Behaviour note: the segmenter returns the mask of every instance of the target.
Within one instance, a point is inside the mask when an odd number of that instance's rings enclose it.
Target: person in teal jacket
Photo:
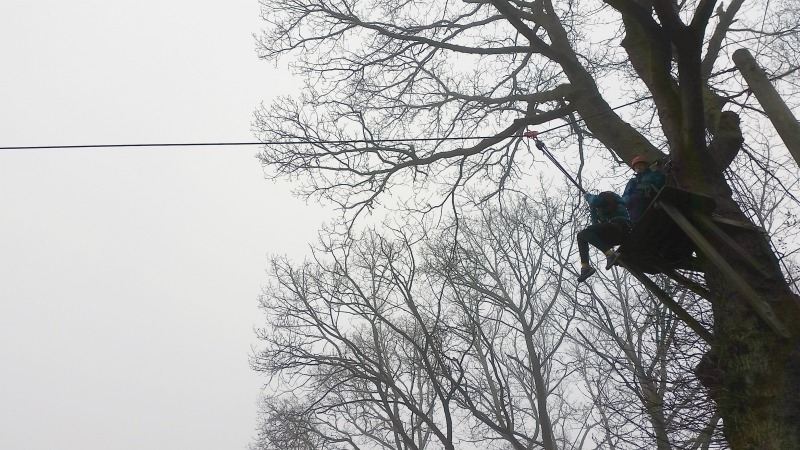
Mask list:
[[[632,161],[631,166],[635,173],[633,178],[626,185],[622,198],[628,210],[632,224],[636,224],[640,219],[649,206],[653,199],[666,183],[666,177],[662,172],[650,170],[650,163],[642,156],[638,156]]]
[[[592,224],[577,234],[577,241],[581,265],[581,270],[577,280],[579,282],[584,281],[597,271],[589,264],[589,243],[605,253],[607,262],[606,269],[610,269],[618,256],[612,247],[622,243],[629,233],[632,226],[627,208],[621,197],[614,192],[604,191],[597,195],[589,194],[584,195],[589,207]]]

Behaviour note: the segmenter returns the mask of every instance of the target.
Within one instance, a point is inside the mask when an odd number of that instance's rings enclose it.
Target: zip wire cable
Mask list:
[[[348,144],[365,143],[370,144],[381,143],[404,142],[440,141],[453,140],[479,140],[495,138],[498,136],[473,136],[469,137],[438,137],[428,138],[382,139],[372,140],[368,139],[336,140],[301,141],[301,140],[253,142],[212,142],[190,143],[149,143],[127,144],[104,144],[70,145],[30,146],[8,146],[0,147],[0,150],[34,150],[57,149],[81,149],[104,148],[135,148],[160,147],[239,146],[307,144]],[[539,134],[555,130],[628,106],[635,104],[653,97],[646,96],[609,109],[608,111],[602,111],[575,121],[571,121],[540,132]],[[508,138],[519,137],[518,135],[513,135]]]
[[[22,150],[45,149],[70,149],[93,148],[122,148],[145,147],[181,147],[204,146],[244,146],[267,145],[312,144],[344,144],[367,143],[408,142],[455,140],[466,140],[487,139],[497,137],[495,136],[473,136],[471,137],[451,137],[423,138],[367,139],[339,140],[320,140],[312,141],[298,140],[278,141],[224,142],[194,143],[150,143],[128,144],[107,144],[73,145],[35,146],[0,147],[0,150]]]

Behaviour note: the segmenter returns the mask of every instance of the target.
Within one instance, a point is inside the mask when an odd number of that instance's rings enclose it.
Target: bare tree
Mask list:
[[[454,235],[455,225],[435,238],[430,255],[430,274],[443,285],[443,297],[456,307],[462,324],[454,333],[467,351],[460,355],[457,367],[460,374],[460,404],[469,411],[479,436],[492,436],[497,432],[516,449],[541,448],[551,450],[576,447],[590,431],[575,405],[583,400],[569,391],[575,375],[566,337],[574,316],[562,276],[569,266],[565,264],[571,243],[564,225],[570,223],[576,211],[575,206],[545,198],[538,200],[503,196],[504,200],[499,207],[484,206],[475,216],[463,217],[458,222],[458,235]]]
[[[261,301],[271,325],[260,332],[265,348],[254,355],[253,366],[271,376],[256,448],[453,448],[464,446],[504,449],[587,449],[613,442],[616,449],[640,448],[652,442],[654,448],[675,449],[708,442],[717,428],[710,406],[688,368],[701,357],[703,348],[675,315],[651,298],[631,295],[629,282],[620,279],[607,296],[576,294],[570,260],[574,253],[575,216],[583,209],[575,199],[544,196],[533,198],[503,194],[496,206],[484,203],[477,210],[424,233],[424,240],[412,239],[414,229],[405,225],[388,238],[370,230],[362,238],[332,241],[321,247],[315,261],[296,267],[281,258],[273,261],[272,284]]]
[[[413,256],[404,246],[407,242],[393,242],[372,233],[357,241],[328,242],[321,255],[325,257],[297,268],[284,259],[273,260],[273,284],[263,297],[262,303],[271,325],[259,334],[266,347],[254,356],[253,367],[270,375],[275,395],[265,419],[267,423],[281,422],[292,416],[308,430],[297,434],[303,445],[313,437],[319,448],[454,449],[457,442],[452,406],[454,392],[442,378],[441,346],[446,345],[439,330],[443,326],[442,313],[435,304],[423,304],[417,297],[413,287],[417,271]],[[287,398],[300,405],[287,414],[284,406]],[[286,433],[276,433],[276,438],[281,440]]]
[[[754,132],[753,142],[745,144],[742,156],[734,160],[727,173],[738,203],[754,224],[760,227],[766,236],[771,238],[771,244],[789,282],[793,287],[795,292],[800,292],[798,288],[798,250],[797,246],[799,229],[798,214],[800,203],[798,196],[800,181],[800,176],[789,156],[781,153],[770,136]]]
[[[709,0],[691,2],[608,0],[603,3],[497,0],[458,3],[422,1],[396,3],[376,0],[262,0],[264,18],[270,25],[260,47],[263,58],[287,57],[307,84],[300,100],[285,99],[258,114],[256,126],[266,140],[289,138],[303,143],[268,147],[261,158],[274,174],[299,177],[305,184],[304,194],[324,197],[357,214],[387,198],[381,194],[407,190],[434,194],[414,196],[414,207],[422,210],[456,200],[459,189],[469,182],[492,185],[496,193],[510,186],[526,165],[519,132],[527,126],[578,116],[582,125],[569,126],[580,146],[573,159],[581,161],[595,141],[610,150],[613,159],[630,160],[636,153],[659,158],[665,149],[674,163],[673,180],[677,187],[715,199],[718,215],[742,223],[752,223],[734,197],[724,172],[742,149],[741,113],[725,107],[731,100],[750,106],[738,93],[726,58],[730,46],[755,44],[756,56],[782,53],[773,67],[783,69],[779,75],[796,77],[797,53],[784,51],[797,43],[797,17],[771,13],[797,8],[791,1],[776,9],[737,0],[725,5]],[[740,227],[731,236],[762,268],[756,272],[739,252],[723,246],[719,254],[786,325],[788,338],[775,333],[752,311],[752,296],[730,288],[730,276],[710,262],[702,267],[704,288],[713,300],[713,339],[701,380],[709,388],[724,423],[725,436],[732,448],[788,449],[800,447],[800,399],[795,394],[800,388],[800,307],[766,238],[753,227]],[[624,78],[630,96],[644,108],[627,121],[604,98],[601,87]],[[483,137],[476,142],[460,140],[466,136]],[[571,143],[567,130],[558,136]]]
[[[254,450],[318,450],[331,447],[337,442],[352,442],[345,434],[340,437],[326,435],[323,431],[326,425],[314,423],[312,415],[308,413],[307,406],[299,403],[297,399],[291,398],[263,398],[261,402],[260,419],[258,433],[254,443],[249,447]]]
[[[627,274],[618,272],[606,279],[606,283],[577,297],[576,306],[580,323],[574,336],[583,349],[578,359],[585,386],[593,400],[593,411],[605,425],[601,428],[605,433],[600,440],[606,448],[636,448],[649,441],[649,448],[667,449],[718,448],[722,445],[719,418],[707,400],[705,391],[693,374],[694,367],[700,362],[707,347],[674,313]],[[710,318],[709,305],[665,278],[662,287],[673,292],[676,300],[695,315]]]

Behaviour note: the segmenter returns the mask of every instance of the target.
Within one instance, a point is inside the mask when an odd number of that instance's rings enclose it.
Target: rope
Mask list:
[[[577,187],[582,194],[586,194],[587,192],[566,170],[554,157],[547,148],[545,144],[540,139],[534,138],[535,145],[569,180],[573,185]]]
[[[310,144],[314,145],[325,144],[355,144],[359,143],[368,144],[403,142],[443,141],[454,140],[476,140],[493,139],[498,136],[447,137],[376,139],[328,140],[309,141],[305,140],[233,142],[170,143],[143,143],[121,144],[102,144],[68,145],[24,146],[2,146],[0,150],[30,150],[53,149],[81,149],[104,148],[132,148],[155,147],[183,147],[212,146],[240,146]],[[544,130],[540,134],[556,130],[604,114],[635,104],[653,97],[646,96],[589,116]],[[515,135],[509,137],[520,137]]]

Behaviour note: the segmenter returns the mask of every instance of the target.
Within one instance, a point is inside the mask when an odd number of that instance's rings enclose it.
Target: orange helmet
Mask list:
[[[643,156],[639,155],[634,158],[631,163],[631,167],[633,167],[638,163],[644,163],[648,165],[649,165],[649,161]]]

